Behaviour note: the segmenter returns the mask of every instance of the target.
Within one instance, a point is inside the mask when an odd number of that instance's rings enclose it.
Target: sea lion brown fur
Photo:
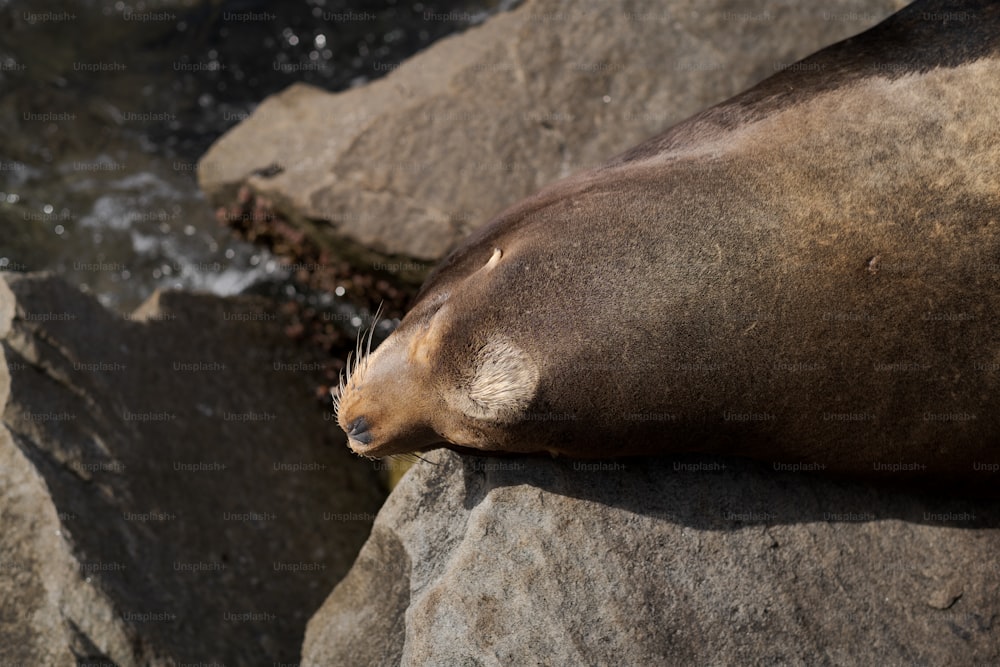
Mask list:
[[[451,253],[430,276],[397,330],[375,351],[356,360],[340,391],[338,417],[353,450],[368,457],[404,453],[442,445],[471,450],[540,453],[584,458],[688,452],[730,454],[860,475],[893,469],[949,481],[993,478],[1000,453],[1000,4],[917,2],[861,35],[834,45],[590,171],[559,181],[504,212]]]

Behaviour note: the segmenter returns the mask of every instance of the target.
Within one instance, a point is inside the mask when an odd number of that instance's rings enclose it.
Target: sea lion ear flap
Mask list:
[[[494,336],[477,352],[473,360],[471,371],[459,391],[461,395],[456,397],[456,406],[469,417],[481,420],[508,422],[518,421],[535,395],[539,380],[539,372],[537,366],[526,352],[504,337]]]

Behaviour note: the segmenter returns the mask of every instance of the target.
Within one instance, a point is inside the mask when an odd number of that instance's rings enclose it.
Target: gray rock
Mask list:
[[[406,260],[436,261],[473,229],[507,206],[553,180],[601,162],[698,111],[728,97],[822,47],[868,28],[906,3],[901,0],[836,0],[818,8],[806,3],[777,3],[772,0],[694,0],[614,2],[583,5],[569,0],[529,0],[514,11],[495,16],[481,26],[443,40],[373,83],[335,95],[300,84],[264,101],[253,115],[217,141],[198,165],[199,184],[216,206],[231,206],[243,185],[322,247],[362,268],[367,263],[404,277],[421,276],[424,265]]]
[[[459,665],[888,664],[933,665],[997,664],[1000,659],[1000,572],[995,556],[1000,546],[1000,503],[916,496],[803,474],[780,473],[749,462],[689,458],[596,464],[541,460],[468,458],[441,450],[411,471],[388,499],[357,562],[309,624],[303,652],[304,665]]]
[[[157,294],[129,319],[115,315],[58,279],[43,275],[0,277],[0,335],[5,363],[0,364],[0,397],[5,405],[0,432],[0,540],[1,664],[62,665],[104,661],[120,665],[203,664],[251,665],[297,661],[306,621],[351,564],[383,498],[374,468],[349,454],[334,422],[327,420],[314,395],[319,357],[288,342],[269,300],[249,297],[228,299],[179,293]]]

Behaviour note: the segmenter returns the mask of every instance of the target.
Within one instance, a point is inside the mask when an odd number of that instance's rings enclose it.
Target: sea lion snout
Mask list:
[[[468,297],[448,295],[425,305],[419,317],[400,327],[375,351],[357,356],[347,369],[336,396],[338,423],[348,436],[348,444],[353,451],[369,458],[412,452],[444,444],[476,449],[488,448],[506,426],[520,421],[537,392],[541,374],[535,359],[512,339],[496,333],[484,338],[476,329],[478,317],[456,318],[453,300]],[[494,249],[486,268],[496,266],[501,252]],[[481,287],[488,274],[479,272],[474,279]]]
[[[351,364],[340,386],[336,401],[338,423],[347,435],[350,448],[357,453],[369,457],[379,457],[423,448],[440,440],[425,415],[433,414],[433,397],[422,391],[420,385],[426,374],[425,364],[411,358],[405,346],[389,341],[374,352],[362,356]]]

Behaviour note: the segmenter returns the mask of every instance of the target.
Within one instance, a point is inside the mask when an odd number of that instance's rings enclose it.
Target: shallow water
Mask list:
[[[302,295],[277,261],[266,251],[234,238],[218,223],[196,185],[195,163],[212,141],[249,114],[262,99],[300,80],[332,90],[359,85],[392,69],[393,65],[441,36],[485,20],[492,1],[419,3],[321,1],[192,0],[47,2],[0,0],[0,271],[56,271],[115,310],[130,311],[158,287],[199,289],[228,295],[248,290],[282,294],[342,310],[333,295]]]

